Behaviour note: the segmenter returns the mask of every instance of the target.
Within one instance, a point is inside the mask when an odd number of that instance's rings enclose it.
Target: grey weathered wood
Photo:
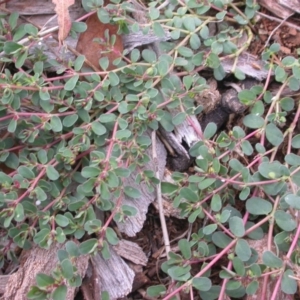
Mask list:
[[[92,294],[94,290],[94,299],[99,299],[99,292],[106,291],[108,292],[111,300],[117,299],[125,296],[131,291],[134,277],[135,274],[132,270],[116,252],[111,246],[110,251],[111,257],[107,260],[103,259],[99,253],[91,259],[90,272],[87,273],[88,279],[90,283],[92,292]]]
[[[6,286],[9,279],[11,275],[0,275],[0,294],[3,294],[5,291]]]
[[[300,13],[300,1],[298,0],[279,0],[279,4],[283,5],[284,7],[294,11],[295,12]]]
[[[239,69],[248,76],[256,79],[260,81],[267,78],[268,72],[269,71],[265,69],[265,64],[262,60],[255,56],[245,51],[240,55],[239,55],[236,67],[237,68]],[[221,63],[226,73],[231,73],[232,68],[234,61],[233,57],[229,59],[225,59],[221,61]]]
[[[137,189],[141,192],[142,197],[139,199],[135,199],[125,196],[122,203],[131,206],[135,207],[137,210],[137,215],[129,217],[124,222],[116,223],[120,231],[125,233],[129,236],[133,236],[142,229],[146,216],[148,210],[148,206],[154,201],[156,196],[155,191],[150,192],[148,188],[145,183],[136,183],[136,179],[137,175],[141,173],[141,169],[136,169],[129,177],[124,179],[124,186],[131,186]],[[159,169],[160,179],[162,179],[166,164],[166,158],[167,154],[165,149],[162,143],[157,139],[156,147],[156,151],[158,155],[159,161],[158,169]],[[146,154],[150,157],[150,161],[142,166],[142,170],[151,170],[155,173],[155,167],[152,158],[152,151],[151,146],[146,150]],[[148,131],[143,134],[151,138],[150,132]]]
[[[31,286],[36,285],[36,281],[35,278],[38,273],[44,273],[50,275],[51,273],[58,263],[57,252],[60,249],[65,249],[64,244],[53,243],[48,250],[42,249],[35,245],[31,250],[23,250],[20,259],[21,264],[17,272],[11,275],[6,285],[4,296],[4,300],[11,300],[15,299],[22,300],[27,300],[27,294]],[[80,276],[84,277],[87,269],[89,257],[87,256],[81,256],[75,259],[75,265],[77,268]],[[73,300],[75,295],[75,287],[68,287],[67,296],[66,300]]]
[[[294,14],[294,10],[283,6],[283,5],[279,4],[281,3],[277,0],[257,0],[258,4],[264,7],[279,17],[283,19],[287,18],[288,17],[293,14]]]
[[[118,244],[114,246],[113,247],[117,254],[123,258],[128,260],[138,265],[142,265],[146,267],[148,259],[140,246],[133,242],[126,240],[122,239],[124,240],[120,240]]]

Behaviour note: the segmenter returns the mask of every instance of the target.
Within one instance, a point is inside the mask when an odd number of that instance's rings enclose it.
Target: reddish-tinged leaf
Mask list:
[[[74,4],[74,0],[52,0],[53,4],[57,5],[56,6],[55,10],[57,14],[58,20],[59,31],[58,36],[60,44],[64,41],[70,31],[72,23],[71,19],[69,14],[68,7]]]

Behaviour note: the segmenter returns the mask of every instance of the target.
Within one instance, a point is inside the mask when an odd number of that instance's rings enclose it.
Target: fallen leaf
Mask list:
[[[59,30],[58,36],[59,42],[61,45],[62,43],[68,35],[71,29],[72,22],[70,17],[68,7],[74,4],[74,0],[52,0],[52,3],[56,5],[55,10],[55,11],[57,13]]]
[[[79,53],[85,56],[89,63],[98,69],[101,69],[99,65],[99,59],[103,57],[107,57],[108,61],[108,66],[106,70],[111,70],[115,68],[113,64],[112,64],[115,59],[119,58],[123,50],[123,46],[122,37],[117,34],[118,29],[118,25],[110,24],[104,24],[99,21],[97,14],[92,14],[94,15],[89,16],[86,22],[87,26],[87,30],[80,34],[76,48]],[[108,30],[109,36],[116,35],[116,41],[112,47],[107,40],[106,42],[105,31]]]

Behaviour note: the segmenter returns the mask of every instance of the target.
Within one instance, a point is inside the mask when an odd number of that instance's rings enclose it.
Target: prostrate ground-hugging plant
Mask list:
[[[207,75],[221,81],[226,80],[244,80],[246,76],[239,67],[239,58],[256,36],[254,29],[256,12],[259,8],[255,1],[240,2],[219,0],[206,2],[193,0],[154,2],[148,1],[148,24],[140,24],[132,16],[134,9],[129,1],[114,0],[107,6],[100,0],[81,1],[87,11],[96,11],[101,22],[118,24],[122,34],[152,31],[159,39],[170,33],[170,39],[160,43],[162,55],[158,58],[154,50],[137,48],[129,52],[125,49],[114,62],[115,69],[106,72],[109,62],[104,56],[99,62],[102,72],[83,71],[84,57],[79,55],[74,61],[63,62],[49,59],[36,47],[42,38],[39,29],[30,24],[18,24],[18,14],[14,12],[0,15],[0,59],[3,64],[0,79],[0,122],[1,126],[0,157],[0,207],[1,240],[0,267],[4,267],[7,261],[16,259],[16,247],[28,250],[35,244],[47,250],[53,242],[66,243],[66,250],[58,250],[59,263],[51,275],[39,274],[28,295],[28,299],[64,299],[68,286],[80,286],[82,280],[74,264],[75,257],[100,252],[105,259],[110,259],[109,247],[118,243],[117,235],[110,225],[112,221],[121,222],[136,214],[136,207],[123,204],[124,196],[135,199],[142,197],[142,191],[123,183],[135,169],[141,171],[135,182],[144,183],[153,191],[159,181],[154,172],[142,167],[152,158],[144,152],[152,145],[146,130],[157,130],[160,126],[170,133],[190,115],[200,113],[202,109],[195,102],[195,97],[205,91]],[[181,292],[189,293],[192,299],[239,299],[259,293],[263,299],[288,299],[276,297],[283,294],[292,295],[297,294],[299,275],[299,250],[300,168],[299,97],[296,93],[300,86],[300,60],[289,55],[279,61],[280,45],[275,43],[265,48],[261,58],[265,65],[266,80],[238,93],[238,98],[247,108],[244,113],[230,128],[220,132],[213,122],[203,129],[201,140],[189,149],[189,154],[195,158],[195,166],[186,173],[172,172],[172,182],[163,181],[161,185],[162,191],[192,226],[193,230],[190,239],[186,238],[178,240],[179,253],[169,252],[169,259],[161,265],[161,275],[170,277],[167,285],[154,285],[148,288],[148,295],[160,299],[173,299]],[[74,22],[70,35],[85,31],[84,23]],[[115,37],[107,35],[107,51],[117,51],[114,47]],[[231,72],[227,75],[223,62],[232,58]],[[95,216],[104,211],[106,217],[101,221]],[[272,80],[277,82],[277,89],[269,89]],[[169,108],[180,110],[174,117]],[[55,75],[47,70],[54,68],[59,71]],[[246,35],[243,44],[238,41]],[[29,43],[22,43],[25,36]]]

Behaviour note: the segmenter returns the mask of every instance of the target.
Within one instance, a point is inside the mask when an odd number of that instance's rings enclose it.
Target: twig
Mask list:
[[[156,187],[157,201],[159,210],[159,214],[162,230],[165,248],[166,250],[167,257],[169,260],[169,252],[171,251],[169,237],[164,214],[163,207],[161,191],[161,186],[160,182],[159,182]],[[152,141],[152,155],[155,169],[155,173],[157,178],[160,178],[158,167],[158,161],[156,149],[156,131],[153,131],[151,135]]]
[[[282,22],[282,19],[275,17],[267,15],[261,12],[257,12],[257,14],[270,20],[278,22]],[[300,27],[291,23],[287,22],[285,22],[285,25],[291,27],[291,28],[295,28],[296,30],[300,31]]]
[[[266,42],[264,46],[265,49],[268,45],[270,41],[270,40],[275,32],[285,23],[287,19],[293,15],[294,14],[292,14],[288,16],[279,23],[281,24],[279,24],[273,29]]]

